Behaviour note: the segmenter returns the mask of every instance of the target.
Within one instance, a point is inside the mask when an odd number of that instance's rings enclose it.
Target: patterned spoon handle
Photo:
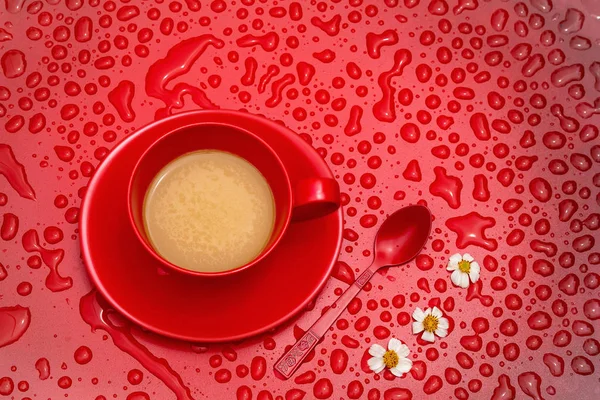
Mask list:
[[[347,307],[351,301],[371,278],[378,268],[371,265],[356,280],[335,302],[306,332],[303,337],[296,342],[277,362],[274,368],[287,379],[297,370],[311,350],[315,348],[317,344],[323,337],[328,330]]]

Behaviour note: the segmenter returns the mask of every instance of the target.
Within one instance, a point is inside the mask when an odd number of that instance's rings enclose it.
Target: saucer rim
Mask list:
[[[233,110],[196,110],[176,114],[147,124],[117,144],[100,164],[88,184],[86,195],[82,202],[79,221],[80,233],[80,246],[83,262],[93,284],[112,307],[131,321],[152,332],[174,339],[199,343],[219,343],[243,340],[269,331],[283,324],[299,314],[323,289],[330,278],[336,262],[339,258],[343,239],[343,214],[341,206],[333,213],[337,214],[338,232],[335,252],[330,260],[321,280],[298,306],[275,321],[258,329],[230,336],[210,337],[191,336],[174,333],[152,325],[134,316],[120,305],[109,293],[93,266],[88,241],[81,240],[84,236],[88,236],[90,231],[88,222],[90,210],[89,204],[95,190],[106,170],[106,166],[110,164],[114,158],[119,156],[123,147],[135,138],[163,123],[175,119],[193,118],[195,116],[206,118],[216,114],[237,118],[253,119],[259,123],[268,125],[273,129],[280,131],[282,135],[298,135],[290,129],[264,117]],[[319,158],[329,173],[329,178],[336,179],[325,161]],[[316,151],[306,142],[306,151]],[[194,125],[193,122],[179,127]],[[293,229],[292,224],[289,229]]]

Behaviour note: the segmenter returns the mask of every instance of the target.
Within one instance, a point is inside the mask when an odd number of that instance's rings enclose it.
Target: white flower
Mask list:
[[[453,271],[451,275],[451,280],[453,284],[462,288],[468,288],[470,282],[474,283],[478,281],[480,276],[480,267],[471,255],[466,253],[462,256],[458,253],[450,257],[447,268],[448,271]]]
[[[443,317],[442,311],[436,307],[428,308],[424,311],[417,307],[412,315],[416,322],[413,322],[413,333],[416,334],[423,332],[422,339],[429,342],[434,342],[435,338],[434,334],[440,337],[446,337],[448,333],[449,323],[447,319]]]
[[[376,373],[383,371],[386,367],[389,368],[391,373],[398,377],[402,377],[405,373],[409,372],[412,367],[412,360],[407,358],[410,352],[408,346],[395,338],[390,338],[388,345],[388,350],[378,344],[373,344],[370,348],[368,353],[372,356],[368,361],[369,368]]]

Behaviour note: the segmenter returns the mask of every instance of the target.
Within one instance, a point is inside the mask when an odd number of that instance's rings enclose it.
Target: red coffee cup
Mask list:
[[[334,179],[318,177],[299,180],[293,186],[284,165],[274,150],[263,140],[251,132],[229,124],[219,123],[199,123],[179,128],[166,134],[150,145],[136,164],[128,186],[129,218],[136,235],[145,249],[168,269],[193,276],[220,276],[233,274],[251,267],[267,257],[280,241],[291,222],[315,218],[328,214],[339,207],[340,199],[339,185]],[[200,150],[214,150],[228,152],[243,158],[255,166],[265,178],[270,186],[275,204],[275,214],[274,225],[270,238],[261,253],[250,262],[233,269],[217,272],[204,272],[185,269],[166,260],[153,247],[145,229],[143,210],[145,195],[155,176],[170,162],[183,155]]]

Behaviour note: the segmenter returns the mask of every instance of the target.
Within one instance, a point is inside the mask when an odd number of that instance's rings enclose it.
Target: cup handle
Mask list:
[[[293,190],[293,201],[292,222],[300,221],[317,218],[328,214],[338,209],[340,205],[340,190],[339,185],[336,180],[329,178],[315,177],[313,178],[306,178],[297,182]]]

